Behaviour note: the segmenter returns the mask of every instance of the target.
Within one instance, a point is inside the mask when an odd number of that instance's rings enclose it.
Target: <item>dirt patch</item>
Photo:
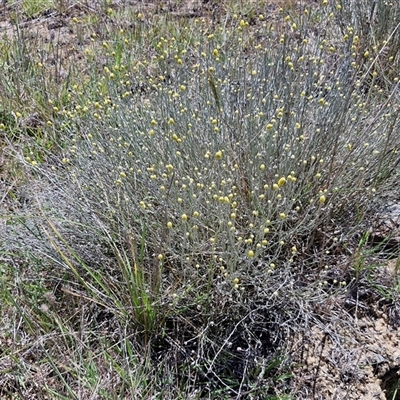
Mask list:
[[[391,328],[386,319],[382,317],[377,320],[364,318],[358,321],[353,321],[356,326],[350,331],[341,326],[335,333],[325,326],[313,326],[308,339],[310,343],[306,344],[304,350],[309,353],[306,359],[305,364],[298,372],[298,380],[309,387],[307,399],[353,399],[376,400],[396,399],[400,397],[393,397],[395,388],[400,378],[400,330]]]
[[[333,303],[332,310],[324,315],[319,315],[320,319],[315,322],[306,338],[301,339],[294,351],[300,360],[300,367],[296,370],[295,377],[297,387],[302,399],[367,400],[400,400],[400,323],[398,310],[375,304],[367,311],[364,304],[359,304],[363,317],[357,318],[357,310],[350,312],[345,311],[346,299],[336,299]],[[380,269],[381,280],[398,280],[397,271],[398,260],[393,260]]]

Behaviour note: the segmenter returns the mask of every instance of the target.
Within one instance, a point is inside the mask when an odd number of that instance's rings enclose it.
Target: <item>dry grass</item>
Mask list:
[[[346,398],[359,390],[364,377],[391,381],[384,388],[396,399],[395,383],[389,373],[399,367],[395,357],[389,357],[387,371],[360,373],[362,365],[375,362],[359,356],[358,348],[373,340],[362,332],[362,321],[374,319],[385,324],[385,344],[396,346],[398,335],[398,274],[388,281],[381,272],[380,247],[368,241],[369,221],[383,201],[396,200],[399,155],[397,14],[380,4],[368,26],[363,19],[371,10],[368,1],[327,4],[280,2],[226,2],[214,4],[158,2],[123,6],[117,3],[59,3],[47,13],[27,11],[28,2],[8,4],[3,13],[11,19],[2,25],[15,44],[1,46],[0,120],[3,142],[1,214],[1,313],[4,323],[0,336],[5,349],[0,357],[1,395],[5,398],[134,398],[187,399]],[[319,347],[310,345],[310,331],[322,340]]]

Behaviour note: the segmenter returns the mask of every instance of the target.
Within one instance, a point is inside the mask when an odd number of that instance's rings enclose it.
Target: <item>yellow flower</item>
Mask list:
[[[285,185],[286,184],[286,180],[285,177],[281,177],[278,182],[278,186],[281,187]]]
[[[254,258],[254,251],[250,250],[248,252],[248,257],[252,258],[253,256]]]
[[[221,150],[217,152],[216,151],[215,157],[218,161],[219,160],[221,159],[223,154]]]
[[[319,200],[320,202],[320,203],[324,204],[326,201],[326,197],[323,195],[321,195]]]
[[[174,133],[172,137],[175,142],[180,143],[181,143],[182,140],[175,134]]]

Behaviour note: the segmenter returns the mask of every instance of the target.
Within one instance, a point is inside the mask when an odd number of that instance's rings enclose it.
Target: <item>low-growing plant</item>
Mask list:
[[[52,245],[60,257],[62,261],[83,286],[90,295],[91,299],[97,304],[105,308],[111,308],[122,321],[138,325],[140,329],[144,331],[145,345],[149,334],[154,332],[156,325],[161,268],[162,264],[157,265],[151,276],[145,274],[142,264],[145,260],[144,255],[145,237],[143,236],[140,245],[140,253],[138,258],[135,244],[132,238],[127,238],[127,249],[118,249],[118,243],[114,243],[108,236],[110,248],[119,268],[119,272],[115,271],[120,281],[113,282],[108,275],[104,275],[104,271],[95,269],[89,265],[76,253],[54,225],[49,221],[50,230],[46,232]],[[65,250],[58,244],[57,240],[64,244]],[[77,291],[76,295],[81,296]],[[55,235],[54,239],[51,234]]]
[[[17,237],[29,257],[40,254],[44,272],[51,269],[53,278],[62,281],[61,299],[90,308],[105,331],[105,339],[125,361],[112,362],[123,395],[137,389],[142,395],[175,398],[183,393],[188,398],[283,398],[290,390],[290,361],[295,357],[286,346],[291,337],[308,331],[315,304],[341,291],[354,274],[358,280],[365,269],[363,249],[368,215],[398,183],[399,80],[395,72],[385,73],[383,87],[369,77],[378,59],[365,56],[365,47],[359,44],[365,28],[349,25],[346,18],[360,18],[368,3],[364,1],[360,10],[346,3],[330,4],[324,0],[322,7],[284,10],[279,25],[270,23],[263,14],[251,10],[251,22],[237,13],[229,14],[211,31],[208,19],[194,19],[192,25],[178,19],[174,27],[156,25],[163,18],[135,15],[133,33],[121,28],[109,41],[101,37],[101,44],[87,58],[101,57],[103,67],[90,69],[86,87],[72,86],[63,109],[57,109],[53,129],[61,129],[53,139],[59,148],[21,156],[30,174],[39,179],[32,198],[37,205],[25,222],[24,238]],[[78,321],[75,312],[68,311],[68,318],[55,317],[57,329],[72,341]],[[124,369],[135,368],[130,360],[139,356],[147,361],[137,370],[140,384]],[[350,272],[337,260],[358,247]],[[52,359],[52,366],[63,385],[70,385],[69,377]],[[156,380],[154,389],[144,389],[140,370]],[[392,40],[397,28],[393,20],[381,34]],[[101,359],[113,359],[105,344]],[[324,279],[330,268],[335,269],[335,278]],[[150,40],[145,36],[144,23],[152,33]],[[101,335],[95,325],[88,334]],[[377,20],[388,14],[380,11]],[[85,352],[84,360],[94,356]],[[68,386],[67,395],[74,391]]]

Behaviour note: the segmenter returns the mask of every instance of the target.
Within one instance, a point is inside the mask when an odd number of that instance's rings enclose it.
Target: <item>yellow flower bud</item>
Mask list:
[[[218,151],[217,153],[216,151],[215,157],[218,161],[219,160],[222,158],[222,151]]]
[[[278,186],[281,187],[285,185],[286,184],[286,180],[285,177],[281,177],[278,182]]]

